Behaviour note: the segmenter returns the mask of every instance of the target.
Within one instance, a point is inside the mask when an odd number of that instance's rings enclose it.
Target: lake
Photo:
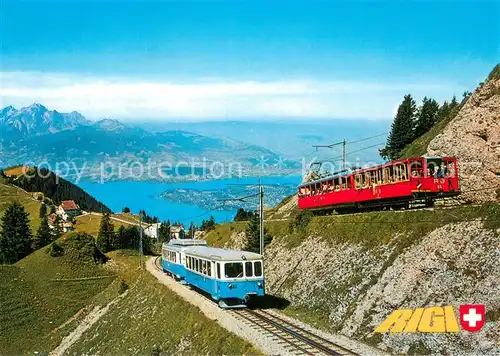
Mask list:
[[[150,216],[158,216],[162,222],[168,219],[172,222],[177,221],[187,225],[192,221],[197,224],[213,215],[218,223],[230,221],[235,217],[236,209],[218,210],[207,210],[195,204],[173,202],[160,197],[163,192],[171,190],[187,190],[191,189],[204,190],[223,190],[232,185],[247,185],[258,184],[258,177],[247,177],[195,182],[186,182],[166,183],[150,181],[115,181],[102,183],[86,181],[82,181],[77,184],[97,199],[105,204],[115,212],[119,212],[126,206],[130,208],[132,212],[136,213],[143,208]],[[301,181],[301,176],[277,176],[275,177],[263,177],[261,183],[271,185],[298,185]],[[258,192],[257,185],[254,193]]]

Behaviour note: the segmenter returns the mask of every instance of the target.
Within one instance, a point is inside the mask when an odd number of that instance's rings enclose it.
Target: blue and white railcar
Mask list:
[[[202,240],[190,239],[173,239],[166,243],[162,244],[162,258],[161,262],[162,266],[164,272],[168,272],[178,280],[183,280],[185,277],[185,255],[184,250],[189,247],[194,246],[205,246],[207,245],[206,241]]]
[[[243,251],[221,249],[204,246],[194,246],[188,248],[184,251],[185,255],[185,282],[210,294],[214,300],[219,301],[220,307],[238,307],[242,306],[253,296],[264,296],[265,292],[263,264],[262,256],[259,254]]]

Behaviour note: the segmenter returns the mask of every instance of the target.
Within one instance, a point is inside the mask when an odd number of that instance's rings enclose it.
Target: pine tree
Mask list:
[[[163,242],[168,243],[170,240],[170,229],[171,223],[170,225],[170,220],[166,220],[168,221],[161,223],[159,228],[158,231],[158,238],[159,242]]]
[[[39,214],[40,219],[44,219],[42,218],[45,217],[47,213],[47,207],[43,202],[40,207]]]
[[[126,228],[122,225],[118,228],[118,230],[115,234],[113,241],[113,249],[120,249],[127,248],[128,246],[128,236]]]
[[[19,202],[14,202],[9,204],[1,220],[2,222],[1,226],[2,226],[0,237],[0,263],[4,264],[9,263],[14,263],[27,255],[31,252],[32,234],[29,225],[29,215],[24,208]]]
[[[53,236],[53,240],[57,240],[58,239],[62,236],[63,232],[62,225],[62,220],[60,216],[58,215],[57,214],[54,220],[54,226],[52,232]]]
[[[43,216],[41,220],[41,223],[37,231],[37,234],[34,241],[33,245],[33,249],[35,250],[43,247],[49,244],[52,240],[52,235],[48,222],[47,216]]]
[[[380,155],[385,159],[393,160],[398,158],[405,146],[413,141],[414,135],[413,131],[414,127],[416,109],[416,105],[414,100],[410,94],[406,94],[398,109],[397,113],[391,126],[391,130],[385,147],[380,151]]]
[[[417,118],[415,129],[415,138],[419,137],[425,133],[430,130],[430,129],[435,123],[437,119],[437,114],[439,109],[439,105],[434,99],[425,97],[423,99],[422,106],[419,108]]]
[[[250,252],[260,253],[260,220],[258,214],[254,214],[248,221],[246,232],[246,237],[247,241],[243,249]],[[272,241],[272,237],[268,235],[267,229],[265,227],[264,232],[264,245],[266,245]]]
[[[195,230],[196,232],[196,227],[194,223],[195,222],[191,222],[189,227],[188,236],[189,234],[188,238],[194,238]]]
[[[96,242],[97,246],[101,251],[105,253],[111,251],[113,247],[114,235],[114,226],[111,221],[109,213],[104,213],[101,220],[100,227]]]

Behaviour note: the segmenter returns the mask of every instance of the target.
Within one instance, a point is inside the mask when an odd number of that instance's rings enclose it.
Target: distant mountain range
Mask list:
[[[22,108],[18,110],[11,106],[7,106],[0,111],[0,131],[5,138],[16,139],[33,135],[41,135],[50,133],[54,133],[66,130],[72,130],[80,126],[90,125],[91,121],[87,120],[83,115],[75,111],[68,113],[60,113],[55,110],[49,110],[41,104],[34,104],[28,107]]]
[[[117,120],[109,119],[93,122],[77,112],[63,113],[48,109],[38,103],[18,110],[10,106],[0,110],[0,167],[28,163],[39,166],[43,162],[49,162],[53,171],[56,164],[68,163],[71,169],[76,170],[86,167],[81,177],[98,179],[104,166],[108,175],[115,171],[115,180],[118,166],[124,167],[119,178],[124,179],[151,179],[137,171],[139,164],[151,166],[156,173],[161,164],[163,170],[180,163],[187,167],[195,166],[201,169],[204,166],[210,168],[214,162],[220,162],[226,166],[239,162],[245,175],[259,174],[264,175],[282,172],[300,167],[296,162],[286,162],[284,166],[279,155],[265,148],[228,138],[215,138],[178,130],[162,132],[150,132],[144,129],[124,124]],[[135,172],[126,168],[134,165]]]

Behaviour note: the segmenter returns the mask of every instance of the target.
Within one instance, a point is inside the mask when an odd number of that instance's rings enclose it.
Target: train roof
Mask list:
[[[162,248],[164,249],[168,249],[174,251],[183,251],[187,248],[191,247],[192,246],[206,246],[207,242],[203,240],[185,239],[174,239],[172,240],[171,240],[167,243],[163,243]]]
[[[190,255],[214,260],[227,261],[233,261],[256,260],[262,260],[262,256],[259,254],[251,252],[235,250],[216,248],[204,246],[192,246],[185,250],[186,255]]]
[[[196,246],[201,245],[206,246],[207,244],[208,243],[204,240],[194,239],[171,239],[168,243],[167,245],[172,246],[172,245],[181,246]]]

